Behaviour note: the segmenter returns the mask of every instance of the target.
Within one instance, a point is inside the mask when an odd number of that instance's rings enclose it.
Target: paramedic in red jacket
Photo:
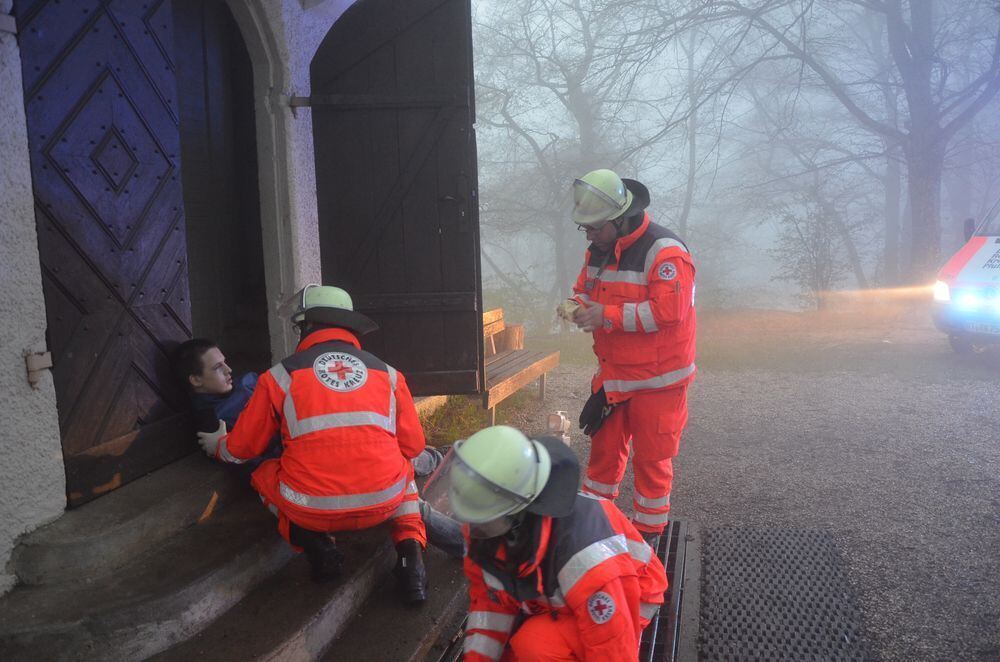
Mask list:
[[[464,567],[469,581],[470,606],[464,645],[464,660],[474,662],[489,660],[588,660],[608,662],[637,660],[641,632],[658,611],[668,584],[663,566],[647,543],[611,501],[577,491],[580,470],[576,456],[568,446],[554,437],[531,439],[512,427],[496,426],[483,430],[456,444],[446,462],[450,504],[455,518],[468,524],[469,548]]]
[[[650,200],[646,186],[605,169],[593,171],[574,182],[573,220],[591,243],[574,289],[574,300],[580,304],[572,319],[584,331],[592,332],[599,367],[592,381],[592,395],[581,416],[581,425],[593,439],[584,490],[613,500],[625,473],[630,438],[634,455],[634,524],[650,541],[661,533],[668,521],[673,470],[672,466],[687,419],[687,386],[695,374],[695,266],[685,243],[671,231],[653,223],[645,209]]]
[[[425,448],[425,439],[404,375],[360,347],[358,337],[377,328],[373,321],[354,310],[349,294],[337,287],[308,285],[292,300],[291,317],[302,337],[295,353],[263,374],[233,430],[227,434],[224,424],[214,433],[199,432],[199,441],[208,454],[225,462],[242,463],[263,453],[272,435],[280,431],[284,449],[279,458],[265,461],[252,475],[252,484],[267,507],[278,516],[280,533],[294,546],[304,549],[316,580],[321,581],[339,576],[342,557],[328,533],[369,528],[389,520],[398,555],[397,576],[406,602],[415,603],[426,600],[427,581],[422,556],[427,537],[419,511],[411,460]]]

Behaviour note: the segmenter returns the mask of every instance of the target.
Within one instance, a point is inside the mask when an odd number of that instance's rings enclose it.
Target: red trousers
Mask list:
[[[619,494],[619,486],[625,474],[631,440],[633,452],[634,488],[632,523],[641,532],[662,532],[668,521],[673,474],[672,459],[677,454],[682,433],[687,421],[687,385],[677,387],[658,391],[634,394],[629,400],[617,405],[591,440],[591,452],[583,489],[606,498],[613,499]]]
[[[280,459],[270,459],[261,464],[252,476],[252,486],[258,491],[265,506],[278,517],[278,529],[283,538],[291,544],[289,540],[290,522],[305,529],[329,533],[368,529],[390,520],[392,540],[397,544],[403,540],[414,539],[426,548],[426,533],[423,521],[419,512],[417,487],[413,481],[412,466],[407,461],[410,471],[407,487],[401,499],[395,499],[377,508],[340,512],[307,511],[285,500],[279,490],[278,470],[280,466]]]
[[[511,638],[501,658],[502,662],[553,661],[578,661],[586,658],[584,649],[574,617],[562,615],[556,619],[545,613],[528,618]]]

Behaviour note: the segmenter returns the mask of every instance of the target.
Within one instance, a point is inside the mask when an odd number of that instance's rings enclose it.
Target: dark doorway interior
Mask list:
[[[186,222],[193,335],[213,338],[219,343],[235,372],[267,370],[270,360],[259,200],[252,69],[248,51],[230,11],[223,0],[173,0],[181,138],[183,192]]]

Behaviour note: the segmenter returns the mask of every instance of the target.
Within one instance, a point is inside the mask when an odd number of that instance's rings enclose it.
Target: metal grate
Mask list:
[[[643,662],[672,662],[677,658],[681,620],[680,616],[684,590],[684,572],[686,560],[686,526],[682,521],[671,520],[659,541],[656,552],[666,570],[669,585],[664,597],[664,602],[656,617],[643,632],[640,645],[639,660]]]
[[[700,618],[699,659],[713,662],[774,661],[863,661],[870,657],[861,638],[861,619],[840,564],[840,557],[830,536],[822,532],[790,529],[767,530],[724,528],[706,531],[702,543],[701,570],[702,584]]]

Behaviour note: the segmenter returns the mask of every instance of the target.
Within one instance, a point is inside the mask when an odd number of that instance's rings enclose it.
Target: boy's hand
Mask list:
[[[213,432],[197,432],[199,445],[208,456],[214,458],[217,456],[218,445],[227,435],[227,428],[226,424],[223,420],[219,420],[219,426],[217,430]]]

